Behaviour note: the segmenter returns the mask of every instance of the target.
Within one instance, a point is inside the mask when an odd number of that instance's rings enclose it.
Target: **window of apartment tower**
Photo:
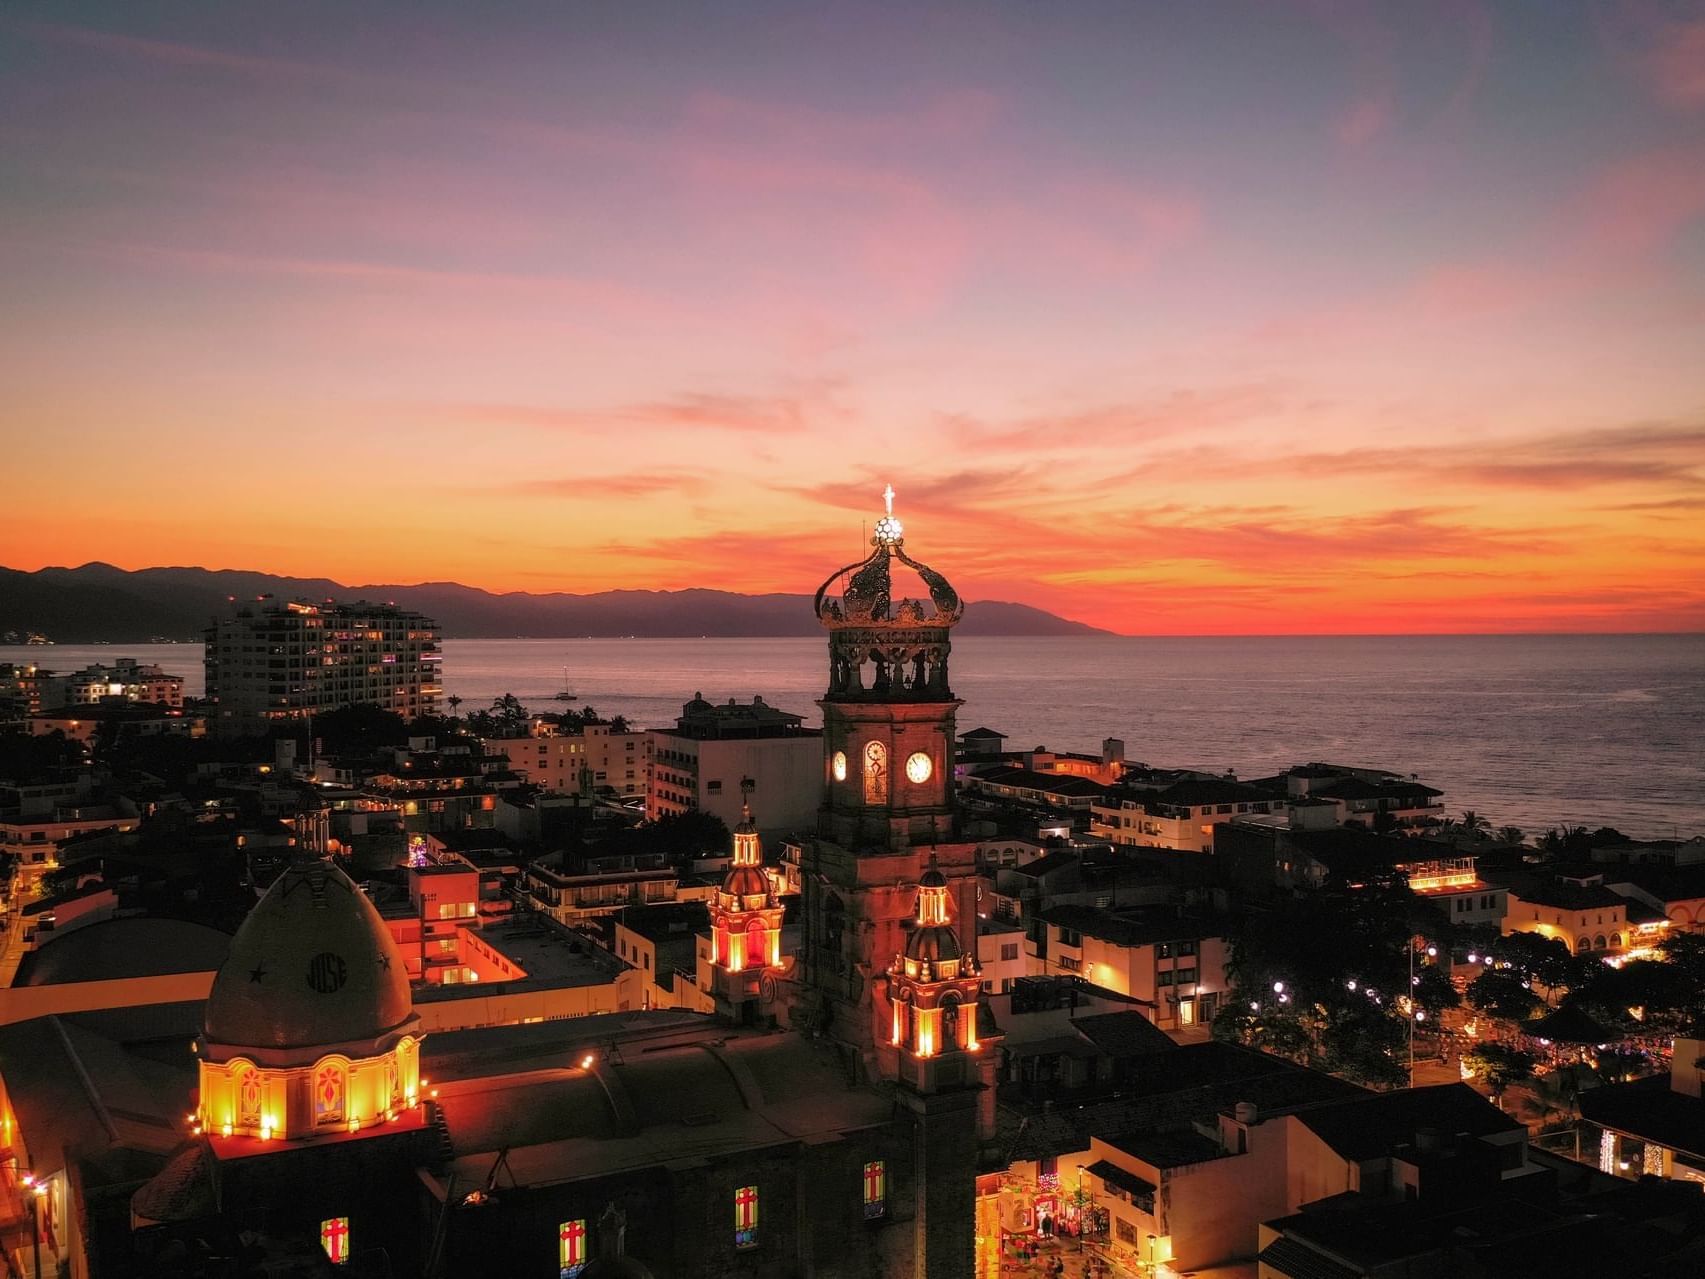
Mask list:
[[[756,1186],[744,1186],[735,1191],[735,1247],[740,1249],[755,1247],[757,1243],[758,1213],[758,1190]]]
[[[885,1211],[885,1194],[886,1190],[885,1165],[882,1160],[864,1163],[862,1186],[864,1215],[867,1219],[881,1217]]]
[[[887,777],[886,750],[882,743],[873,741],[868,743],[865,749],[864,784],[864,797],[866,803],[881,803],[887,800]]]

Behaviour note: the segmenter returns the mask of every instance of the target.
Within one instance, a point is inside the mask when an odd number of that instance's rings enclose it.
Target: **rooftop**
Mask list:
[[[1381,1157],[1399,1145],[1413,1141],[1419,1128],[1434,1128],[1447,1135],[1483,1136],[1521,1130],[1523,1126],[1464,1083],[1451,1083],[1366,1096],[1322,1106],[1299,1109],[1296,1117],[1342,1158],[1358,1162]]]
[[[1192,1130],[1146,1131],[1130,1133],[1108,1140],[1110,1144],[1156,1168],[1162,1169],[1199,1164],[1223,1157],[1225,1152],[1219,1143]]]
[[[1060,905],[1042,912],[1041,918],[1048,923],[1122,946],[1144,946],[1166,941],[1197,940],[1221,935],[1223,930],[1220,924],[1208,918],[1181,916],[1171,908],[1139,909],[1121,911],[1080,905]]]
[[[1551,881],[1540,881],[1509,888],[1510,896],[1524,903],[1566,910],[1606,909],[1625,906],[1627,900],[1602,885],[1582,886]]]
[[[81,926],[51,937],[51,941],[23,957],[14,983],[19,986],[40,986],[197,972],[215,972],[222,966],[231,945],[232,936],[201,924],[172,919],[135,917],[113,919]]]
[[[414,992],[415,1003],[428,1003],[545,989],[556,989],[605,984],[614,980],[625,965],[589,942],[568,938],[544,925],[530,920],[511,920],[478,929],[476,936],[526,971],[527,977],[510,981],[438,984],[417,988]]]
[[[1109,788],[1090,779],[1014,766],[991,768],[972,775],[970,780],[991,785],[1038,791],[1067,798],[1095,797],[1106,793]]]
[[[1610,1084],[1581,1092],[1579,1104],[1583,1117],[1592,1123],[1684,1152],[1696,1159],[1705,1159],[1705,1100],[1674,1091],[1667,1073],[1622,1084]]]
[[[1073,1019],[1072,1026],[1105,1055],[1116,1058],[1164,1053],[1176,1051],[1179,1045],[1140,1011],[1131,1010],[1123,1012],[1098,1014]]]
[[[828,1048],[789,1034],[741,1034],[692,1014],[675,1014],[674,1020],[607,1024],[569,1027],[594,1062],[583,1070],[577,1050],[565,1051],[561,1031],[549,1064],[528,1069],[510,1053],[481,1062],[464,1057],[461,1070],[443,1071],[433,1059],[436,1036],[428,1040],[423,1065],[436,1083],[454,1154],[450,1174],[473,1185],[486,1177],[495,1151],[508,1151],[507,1167],[520,1186],[550,1184],[662,1165],[681,1159],[714,1159],[726,1153],[831,1138],[841,1132],[886,1124],[893,1104],[878,1092],[848,1085],[844,1069]],[[476,1052],[484,1031],[462,1031],[453,1049]]]

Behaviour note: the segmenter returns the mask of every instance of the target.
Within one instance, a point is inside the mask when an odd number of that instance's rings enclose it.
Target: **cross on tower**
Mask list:
[[[893,499],[896,495],[894,490],[891,485],[886,485],[883,494],[886,506],[886,514],[892,516]]]

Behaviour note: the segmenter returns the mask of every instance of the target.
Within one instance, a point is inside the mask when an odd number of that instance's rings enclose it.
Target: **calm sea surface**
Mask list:
[[[1535,833],[1557,823],[1610,824],[1642,837],[1705,833],[1705,636],[1596,636],[1244,638],[971,638],[955,641],[951,682],[961,699],[960,730],[985,725],[1010,735],[1009,746],[1096,750],[1105,735],[1124,738],[1129,758],[1160,766],[1230,767],[1246,778],[1315,759],[1410,771],[1445,791],[1450,811],[1470,808]],[[814,722],[826,677],[826,646],[821,639],[702,640],[449,640],[444,644],[446,691],[463,697],[465,712],[511,690],[537,708],[551,708],[566,666],[579,703],[644,724],[667,725],[696,691],[715,701],[759,695]],[[185,674],[192,695],[202,690],[199,644],[0,648],[0,660],[31,660],[60,671],[126,654]]]

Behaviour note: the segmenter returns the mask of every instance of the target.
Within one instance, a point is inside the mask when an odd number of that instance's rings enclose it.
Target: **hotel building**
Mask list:
[[[226,726],[246,721],[301,718],[355,704],[374,704],[409,719],[437,713],[441,692],[439,626],[425,616],[390,604],[282,601],[265,596],[236,606],[228,616],[215,620],[205,631],[206,694],[217,703],[217,720]]]

